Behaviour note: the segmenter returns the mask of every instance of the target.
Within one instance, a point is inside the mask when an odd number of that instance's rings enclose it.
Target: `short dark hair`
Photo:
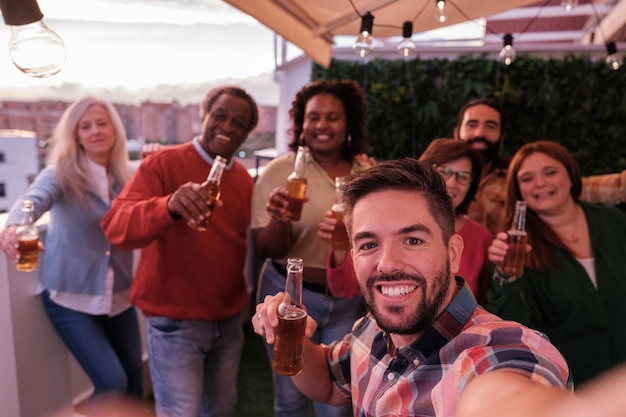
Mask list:
[[[250,105],[250,124],[248,128],[248,132],[252,131],[257,126],[259,118],[259,113],[257,104],[250,94],[240,87],[227,85],[225,86],[221,86],[214,88],[207,93],[200,106],[200,117],[202,121],[209,112],[216,101],[222,94],[225,94],[245,100]]]
[[[470,145],[465,142],[446,138],[439,138],[432,141],[419,158],[420,161],[424,161],[438,165],[443,165],[451,161],[466,157],[470,160],[472,167],[471,173],[472,177],[466,196],[459,206],[455,208],[455,213],[460,214],[467,214],[468,208],[474,197],[481,179],[482,169],[482,160],[479,154]]]
[[[291,150],[296,151],[300,144],[300,135],[302,134],[306,104],[313,97],[319,94],[331,94],[342,102],[346,113],[347,133],[352,139],[341,149],[341,156],[351,162],[355,155],[366,152],[368,148],[368,142],[366,122],[367,105],[363,91],[357,82],[352,80],[318,80],[304,86],[296,95],[289,113],[292,123],[291,131],[292,138],[289,144]]]
[[[451,197],[448,195],[445,183],[442,177],[433,167],[431,163],[411,158],[403,158],[382,162],[362,172],[349,177],[343,188],[344,219],[349,232],[352,228],[352,215],[355,204],[361,199],[371,193],[390,190],[395,190],[420,193],[425,196],[428,202],[430,214],[434,217],[441,229],[443,238],[446,243],[455,232],[454,224],[455,220]]]

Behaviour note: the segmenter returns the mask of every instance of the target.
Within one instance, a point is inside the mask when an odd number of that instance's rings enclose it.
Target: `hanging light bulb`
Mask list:
[[[578,0],[562,0],[561,3],[561,7],[563,7],[564,8],[566,12],[570,12],[573,9],[578,5]]]
[[[503,47],[500,52],[499,55],[500,60],[506,65],[511,65],[515,61],[516,57],[516,53],[513,47],[513,38],[511,34],[506,34],[503,39]]]
[[[402,57],[405,59],[411,59],[416,53],[416,45],[411,41],[413,24],[409,21],[403,22],[403,34],[402,32],[403,39],[397,47],[397,49]]]
[[[606,44],[607,56],[605,59],[605,61],[608,67],[613,70],[617,70],[621,68],[623,64],[623,57],[618,53],[615,42],[609,42]]]
[[[11,34],[9,40],[9,54],[13,62],[18,69],[29,76],[40,78],[49,77],[58,73],[62,68],[65,62],[66,53],[64,44],[60,37],[42,21],[43,15],[40,10],[36,0],[0,0],[0,8],[6,24],[10,26]]]
[[[435,0],[436,4],[436,8],[435,19],[440,23],[445,23],[448,19],[447,9],[445,0]]]
[[[372,36],[373,24],[374,16],[368,11],[362,18],[360,32],[352,48],[359,57],[364,58],[370,53],[373,48],[374,40]]]

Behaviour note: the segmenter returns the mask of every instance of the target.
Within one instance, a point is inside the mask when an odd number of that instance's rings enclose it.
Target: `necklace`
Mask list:
[[[577,244],[579,242],[579,238],[576,234],[577,224],[579,213],[580,208],[577,206],[574,220],[572,230],[571,236],[568,240],[572,242],[573,244]]]

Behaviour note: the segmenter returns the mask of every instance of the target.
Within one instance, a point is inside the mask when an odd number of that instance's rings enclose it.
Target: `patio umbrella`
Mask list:
[[[330,64],[334,37],[338,35],[357,35],[361,25],[361,17],[369,11],[374,17],[373,36],[382,38],[401,35],[403,22],[412,21],[414,33],[426,31],[502,12],[511,9],[537,3],[537,0],[445,0],[447,19],[443,24],[435,18],[437,11],[437,0],[224,0],[228,3],[251,16],[300,48],[316,62],[327,68]]]

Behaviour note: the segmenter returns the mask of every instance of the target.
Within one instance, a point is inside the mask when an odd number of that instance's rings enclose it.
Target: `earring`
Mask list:
[[[300,145],[306,145],[304,134],[304,132],[301,132],[299,138]]]
[[[351,134],[348,134],[347,137],[347,146],[350,146],[352,139]]]

